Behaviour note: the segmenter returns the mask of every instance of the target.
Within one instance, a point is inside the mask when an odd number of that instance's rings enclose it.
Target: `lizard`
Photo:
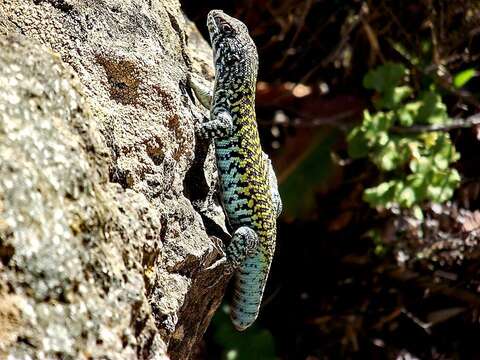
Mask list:
[[[195,132],[200,139],[212,139],[214,143],[222,204],[229,224],[233,231],[233,235],[223,258],[211,267],[223,262],[226,274],[234,274],[235,282],[230,310],[230,317],[236,329],[242,331],[249,327],[258,317],[261,302],[275,250],[276,236],[276,220],[282,210],[282,203],[278,189],[277,180],[270,160],[262,149],[256,120],[255,97],[258,67],[258,53],[247,27],[243,22],[226,14],[220,10],[211,10],[207,17],[207,25],[212,46],[215,74],[213,90],[190,76],[190,85],[201,104],[210,110],[210,118],[198,123]]]

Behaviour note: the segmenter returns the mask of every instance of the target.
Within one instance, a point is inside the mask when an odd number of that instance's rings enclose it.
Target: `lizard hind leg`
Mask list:
[[[224,266],[224,273],[228,276],[240,268],[250,254],[251,255],[257,247],[259,242],[257,233],[252,229],[246,226],[244,226],[239,228],[235,231],[227,248],[225,256],[220,259],[206,269],[207,270],[212,270],[220,266]],[[209,288],[214,286],[218,283],[218,279],[214,284],[210,285]]]
[[[235,231],[232,237],[232,239],[226,250],[226,256],[231,272],[235,271],[240,268],[248,256],[252,254],[257,247],[259,242],[257,233],[251,228],[247,226],[242,226]]]

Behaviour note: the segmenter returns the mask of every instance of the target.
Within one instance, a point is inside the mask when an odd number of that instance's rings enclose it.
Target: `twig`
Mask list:
[[[412,134],[434,132],[446,132],[457,129],[465,129],[480,125],[480,112],[465,119],[457,118],[447,124],[423,125],[413,125],[408,127],[404,126],[392,126],[389,130],[398,134]],[[329,117],[310,118],[300,115],[288,124],[300,128],[311,128],[325,126],[330,126],[337,128],[343,132],[347,132],[354,126],[350,124],[344,124],[337,122],[340,120],[347,119],[353,117],[357,112],[353,110],[348,110]],[[261,123],[264,125],[269,124],[269,126],[276,124],[272,121],[265,121]]]
[[[424,322],[417,317],[412,313],[408,311],[404,308],[403,310],[402,308],[402,313],[404,314],[410,319],[417,325],[424,330],[427,334],[431,334],[431,330],[430,329],[432,325],[431,323]]]
[[[435,132],[439,131],[446,132],[456,129],[470,128],[477,125],[480,125],[480,112],[465,119],[455,119],[451,122],[447,124],[423,125],[413,125],[409,127],[397,126],[393,126],[389,129],[393,132],[401,134],[411,134],[429,132]]]
[[[299,20],[298,21],[298,25],[294,35],[293,36],[288,46],[285,50],[282,58],[281,59],[275,66],[279,68],[283,67],[283,66],[285,62],[290,56],[291,55],[289,51],[291,49],[293,49],[294,45],[298,38],[305,25],[305,21],[310,9],[311,9],[312,5],[312,0],[307,0],[306,3]]]
[[[283,124],[279,124],[274,121],[261,121],[262,126],[282,125],[287,126],[292,126],[295,128],[314,128],[318,127],[329,126],[338,129],[343,132],[348,132],[352,128],[352,124],[345,124],[340,122],[341,120],[350,119],[359,112],[355,110],[345,110],[347,111],[340,112],[334,115],[330,116],[310,118],[301,114],[295,114],[296,117],[291,121],[289,121]]]
[[[405,286],[417,288],[425,290],[429,290],[430,294],[439,294],[448,298],[454,299],[471,306],[480,307],[480,297],[474,292],[467,289],[463,289],[449,282],[435,283],[434,279],[430,276],[422,276],[418,273],[410,270],[400,269],[393,269],[384,273],[389,278],[399,281],[405,285]]]
[[[349,119],[359,112],[352,110],[346,110],[346,111],[338,113],[332,116],[328,116],[310,119],[306,121],[302,120],[302,118],[296,118],[293,122],[294,127],[298,127],[311,128],[322,126],[330,126],[339,129],[344,132],[348,132],[351,127],[350,125],[346,124],[339,123],[340,120]]]
[[[363,3],[358,14],[353,22],[349,25],[347,29],[343,32],[341,40],[334,50],[328,54],[326,58],[325,58],[315,66],[306,74],[302,77],[301,81],[296,82],[301,84],[307,82],[310,77],[320,68],[325,67],[336,59],[344,48],[350,39],[350,36],[354,29],[361,23],[363,18],[368,14],[368,8],[366,4],[367,3]]]

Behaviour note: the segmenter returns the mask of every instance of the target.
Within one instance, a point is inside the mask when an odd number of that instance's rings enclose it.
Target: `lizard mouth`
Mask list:
[[[212,10],[208,13],[207,20],[207,26],[210,33],[211,34],[212,34],[218,31],[218,26],[216,18],[217,18],[222,11],[220,10]]]
[[[221,18],[224,13],[222,10],[214,9],[209,12],[207,16],[208,21],[213,21],[218,19],[216,18]]]

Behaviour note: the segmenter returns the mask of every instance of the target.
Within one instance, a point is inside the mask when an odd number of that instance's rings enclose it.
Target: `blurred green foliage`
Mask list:
[[[333,171],[333,163],[330,154],[330,150],[332,146],[338,138],[338,133],[334,132],[323,132],[316,135],[309,146],[302,155],[297,163],[292,166],[293,170],[280,186],[280,191],[284,205],[284,212],[287,217],[301,218],[311,213],[316,205],[315,195],[319,188],[323,186],[331,176]]]
[[[228,315],[229,309],[227,305],[223,305],[220,311],[217,311],[213,319],[214,336],[214,340],[222,349],[222,360],[276,360],[274,342],[273,337],[269,331],[265,329],[261,329],[255,324],[246,330],[242,332],[237,331],[233,326]]]
[[[418,125],[445,125],[451,121],[440,95],[432,87],[417,94],[408,84],[409,74],[403,64],[387,63],[368,72],[364,78],[363,84],[368,89],[375,90],[374,100],[375,112],[365,110],[362,123],[351,131],[348,136],[349,154],[352,158],[367,158],[375,164],[381,175],[381,182],[377,185],[364,190],[364,200],[376,208],[390,208],[397,206],[404,208],[412,208],[415,216],[421,219],[422,213],[419,206],[425,201],[442,203],[450,199],[460,182],[460,174],[450,166],[460,158],[447,132],[433,131],[403,131]]]

